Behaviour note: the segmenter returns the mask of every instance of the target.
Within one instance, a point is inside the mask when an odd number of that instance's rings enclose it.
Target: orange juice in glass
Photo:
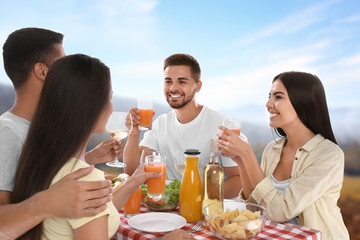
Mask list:
[[[139,116],[140,116],[139,125],[139,126],[147,129],[151,129],[152,127],[153,109],[140,109]]]
[[[240,121],[228,118],[227,118],[223,120],[223,122],[222,126],[226,127],[230,130],[235,133],[239,136],[241,131],[241,126]],[[232,158],[234,156],[227,151],[223,149],[222,148],[221,152],[223,156]],[[226,135],[227,135],[224,131],[223,133]]]
[[[188,222],[197,222],[203,219],[202,211],[202,186],[201,179],[198,166],[199,156],[200,152],[196,149],[189,149],[185,151],[186,165],[180,188],[179,205],[179,211],[180,215],[184,217]]]
[[[138,190],[131,194],[131,195],[127,201],[124,206],[124,211],[126,219],[127,218],[129,218],[139,213],[140,209],[141,201],[141,187],[139,187]]]
[[[144,94],[144,95],[139,96],[137,102],[137,107],[140,111],[139,114],[140,118],[139,123],[139,129],[142,130],[148,130],[152,129],[153,108],[153,96],[148,94]]]
[[[150,178],[146,181],[147,187],[147,194],[150,198],[161,199],[163,195],[165,187],[166,173],[166,163],[165,165],[166,158],[165,156],[155,155],[151,155],[153,156],[149,156],[145,157],[145,171],[148,172],[162,172],[162,177]]]

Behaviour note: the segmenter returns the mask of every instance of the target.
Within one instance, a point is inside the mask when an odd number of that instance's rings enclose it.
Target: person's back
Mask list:
[[[50,68],[45,80],[37,109],[35,113],[20,157],[15,180],[15,184],[11,200],[15,203],[20,202],[35,194],[48,188],[70,173],[87,166],[85,162],[85,151],[88,139],[92,133],[103,133],[108,119],[112,112],[111,95],[110,70],[100,60],[79,54],[64,57],[55,62]],[[75,238],[100,239],[111,237],[117,230],[120,220],[118,213],[111,201],[106,209],[95,216],[72,219],[68,218],[46,218],[43,224],[36,226],[22,238],[38,239],[41,235],[45,239],[62,239]],[[104,180],[104,172],[94,169],[90,174],[82,179],[91,181]]]
[[[47,217],[64,216],[74,218],[95,215],[105,209],[106,204],[112,197],[106,193],[111,193],[111,189],[105,187],[109,184],[108,181],[82,182],[75,180],[92,172],[92,167],[85,168],[68,175],[47,190],[40,192],[21,202],[11,205],[10,200],[14,187],[14,181],[20,153],[27,134],[29,125],[36,108],[45,77],[49,67],[55,60],[66,55],[62,46],[63,34],[40,28],[24,28],[15,31],[9,35],[3,46],[3,59],[5,71],[12,82],[16,93],[16,99],[12,108],[0,116],[0,239],[13,239],[17,238]],[[93,208],[89,208],[89,203],[97,196],[99,198]],[[104,192],[102,196],[97,195],[98,191]]]
[[[0,167],[4,174],[1,174],[0,181],[0,202],[4,203],[8,203],[10,194],[13,190],[13,183],[18,160],[27,132],[33,113],[37,105],[38,96],[41,90],[47,67],[58,58],[65,55],[62,47],[63,35],[46,29],[30,28],[18,30],[10,34],[3,47],[3,51],[4,67],[7,74],[13,83],[16,93],[16,99],[11,109],[3,114],[0,119]]]
[[[17,116],[11,112],[7,111],[0,116],[0,151],[1,155],[0,160],[0,192],[4,191],[8,192],[12,192],[15,178],[15,173],[17,166],[22,146],[25,141],[30,123],[31,122],[23,118]]]

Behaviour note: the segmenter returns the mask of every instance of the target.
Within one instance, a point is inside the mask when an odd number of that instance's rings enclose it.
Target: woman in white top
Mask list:
[[[317,76],[302,72],[285,72],[276,76],[273,80],[266,106],[270,116],[270,125],[282,138],[269,143],[264,150],[260,166],[250,145],[245,141],[224,127],[218,127],[226,133],[219,134],[219,149],[225,149],[236,156],[233,159],[239,166],[243,189],[240,196],[249,201],[253,201],[267,208],[269,219],[281,222],[289,221],[322,231],[323,239],[350,239],[337,204],[342,186],[344,170],[344,154],[337,144],[331,126],[323,85]]]

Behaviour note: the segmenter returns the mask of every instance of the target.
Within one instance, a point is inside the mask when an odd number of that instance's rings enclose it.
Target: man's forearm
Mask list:
[[[140,157],[139,152],[139,135],[130,135],[124,149],[123,156],[123,160],[126,164],[125,173],[132,175],[132,174],[136,169],[139,165],[139,161]]]
[[[44,203],[42,193],[39,193],[26,200],[20,203],[14,204],[8,204],[0,205],[0,239],[15,239],[19,237],[31,229],[35,226],[43,221],[48,216],[42,207]]]

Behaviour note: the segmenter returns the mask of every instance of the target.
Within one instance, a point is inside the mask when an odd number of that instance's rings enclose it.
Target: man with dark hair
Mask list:
[[[92,216],[102,211],[107,207],[106,203],[112,200],[112,188],[108,180],[94,182],[76,181],[80,178],[90,173],[94,167],[85,168],[68,175],[45,191],[39,192],[23,202],[15,204],[10,204],[10,197],[13,190],[17,166],[22,147],[26,138],[29,126],[37,106],[45,77],[51,64],[66,54],[62,46],[63,34],[39,28],[23,28],[10,34],[3,46],[3,55],[5,71],[13,83],[16,93],[16,99],[12,108],[0,116],[0,239],[15,239],[41,222],[47,217],[59,217],[76,218],[86,216]],[[90,164],[111,161],[120,151],[120,143],[109,138],[86,155],[86,161]]]
[[[201,153],[199,161],[200,169],[200,173],[208,161],[210,150],[210,139],[217,138],[218,126],[220,126],[225,117],[218,113],[200,104],[196,100],[196,95],[200,90],[202,86],[200,65],[194,57],[188,54],[174,54],[165,59],[164,64],[164,95],[170,107],[175,109],[167,114],[163,114],[154,121],[151,130],[145,132],[144,136],[139,145],[139,140],[140,132],[138,128],[139,118],[139,109],[134,108],[130,111],[134,120],[134,127],[130,135],[124,150],[124,160],[128,166],[124,170],[130,175],[139,164],[139,159],[143,149],[149,148],[157,151],[163,154],[167,157],[167,175],[170,180],[177,179],[181,179],[181,175],[177,171],[174,162],[178,157],[183,157],[184,150],[192,148],[198,149]],[[221,157],[221,161],[223,166],[226,177],[224,187],[224,192],[225,198],[232,198],[238,196],[241,189],[241,185],[238,166],[229,158]]]

